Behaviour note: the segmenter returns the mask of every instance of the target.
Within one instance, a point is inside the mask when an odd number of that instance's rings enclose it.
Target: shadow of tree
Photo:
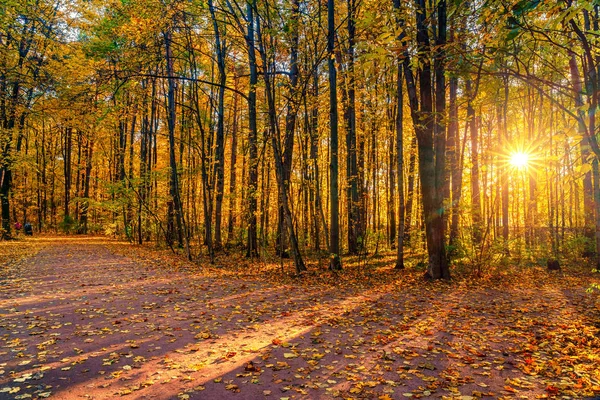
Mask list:
[[[0,396],[30,395],[34,398],[50,393],[58,398],[88,397],[101,399],[123,394],[138,398],[258,399],[266,395],[295,398],[389,398],[494,395],[539,396],[559,380],[525,373],[530,359],[537,361],[531,341],[551,330],[558,333],[559,324],[544,324],[544,319],[560,318],[563,324],[584,311],[585,302],[572,302],[549,287],[481,287],[460,283],[421,283],[419,271],[392,272],[387,259],[371,266],[368,274],[351,265],[343,275],[321,274],[314,279],[265,282],[264,275],[270,271],[267,265],[259,275],[171,267],[164,259],[149,263],[121,255],[111,243],[64,238],[49,240],[42,250],[22,264],[22,280],[9,286],[0,301],[0,371]],[[571,388],[558,388],[565,394]],[[332,285],[321,284],[330,278]],[[570,310],[561,314],[560,307]]]

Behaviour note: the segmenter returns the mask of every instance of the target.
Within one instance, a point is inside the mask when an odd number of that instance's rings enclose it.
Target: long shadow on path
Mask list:
[[[399,277],[365,288],[271,284],[255,280],[177,271],[165,264],[140,262],[114,253],[110,241],[64,239],[47,241],[36,255],[20,263],[19,278],[7,283],[0,294],[0,398],[82,398],[105,399],[121,395],[139,399],[195,398],[199,399],[322,398],[433,398],[479,395],[541,395],[553,380],[525,377],[519,365],[526,358],[522,350],[530,337],[517,337],[530,330],[534,315],[523,308],[528,294],[516,299],[514,291],[471,290],[438,284],[408,285]],[[507,392],[506,386],[514,387],[515,393]]]

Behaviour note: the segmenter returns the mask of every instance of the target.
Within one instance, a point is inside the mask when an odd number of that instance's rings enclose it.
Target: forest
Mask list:
[[[217,399],[435,399],[450,400],[507,399],[600,399],[600,123],[595,120],[600,98],[600,0],[74,0],[1,0],[0,9],[0,399],[109,399],[125,396],[162,400]]]
[[[326,255],[331,270],[343,269],[343,256],[394,251],[396,269],[404,269],[406,254],[420,254],[430,279],[450,278],[450,265],[461,260],[479,269],[499,258],[557,260],[584,256],[595,269],[600,245],[600,179],[597,111],[600,92],[599,5],[596,1],[424,1],[405,2],[269,0],[147,1],[94,1],[6,0],[2,5],[0,40],[1,208],[3,239],[12,238],[15,221],[31,223],[37,232],[98,233],[123,237],[136,243],[154,242],[182,253],[190,260],[206,255],[212,262],[223,250],[243,253],[248,258],[274,255],[293,259],[296,273],[305,270],[307,253]]]

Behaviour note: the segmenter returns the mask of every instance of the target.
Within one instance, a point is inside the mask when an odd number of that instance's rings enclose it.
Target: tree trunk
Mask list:
[[[471,205],[472,227],[472,239],[476,249],[481,243],[483,235],[481,203],[481,196],[479,170],[479,134],[477,125],[477,121],[474,108],[472,103],[474,99],[473,81],[469,78],[466,83],[466,92],[468,97],[467,108],[467,122],[469,127],[471,146]]]
[[[162,34],[164,35],[166,64],[167,68],[168,89],[167,96],[167,113],[168,135],[169,140],[170,180],[169,184],[170,196],[172,200],[177,232],[176,233],[179,245],[185,248],[187,258],[191,261],[191,254],[189,245],[187,232],[185,230],[185,224],[182,205],[180,195],[179,182],[175,150],[175,123],[176,119],[175,106],[175,82],[173,66],[173,61],[171,45],[172,37],[171,31],[167,30]]]
[[[341,270],[342,266],[341,261],[339,241],[339,201],[338,178],[338,120],[337,97],[337,85],[336,68],[334,56],[335,21],[334,12],[335,9],[334,0],[327,0],[328,20],[328,27],[327,48],[329,56],[328,61],[330,113],[330,186],[329,188],[330,194],[330,264],[329,268],[334,271]]]
[[[64,133],[63,160],[64,184],[64,215],[63,220],[65,224],[69,224],[70,216],[70,203],[71,181],[71,162],[72,140],[72,127],[66,127]],[[65,229],[69,229],[69,225],[65,225]]]
[[[213,1],[209,0],[208,4],[212,20],[213,28],[215,36],[215,43],[217,58],[217,63],[219,74],[219,82],[217,106],[217,128],[215,144],[215,153],[214,172],[216,176],[215,183],[215,188],[216,192],[215,197],[215,228],[214,246],[218,249],[222,246],[221,231],[222,211],[222,207],[224,187],[224,137],[225,133],[224,124],[224,109],[225,87],[227,80],[225,57],[227,51],[227,47],[224,40],[222,40],[214,9]]]
[[[298,61],[299,31],[299,20],[300,4],[299,0],[292,0],[291,30],[289,91],[285,122],[285,132],[283,142],[282,162],[283,164],[283,183],[289,193],[293,157],[294,139],[297,119],[298,105],[296,93],[297,89],[299,72]],[[282,199],[280,199],[276,250],[279,255],[286,258],[288,255],[286,250],[288,245],[285,226],[287,219],[285,215],[285,206]]]
[[[347,164],[347,207],[348,229],[348,254],[357,254],[362,240],[360,216],[360,210],[358,186],[357,153],[356,117],[355,104],[355,73],[354,66],[355,50],[354,46],[356,27],[355,19],[356,13],[356,0],[347,0],[348,16],[347,24],[348,38],[348,59],[346,75],[347,75],[347,103],[345,108],[346,138]]]
[[[248,99],[249,113],[248,118],[249,126],[248,147],[249,145],[248,164],[249,175],[248,178],[248,193],[247,236],[246,257],[258,257],[257,222],[258,157],[257,140],[258,140],[257,123],[256,97],[257,75],[257,70],[255,50],[254,23],[254,8],[256,5],[256,0],[252,0],[247,3],[247,39],[249,63],[250,75],[250,85]]]
[[[267,98],[271,142],[276,166],[276,176],[282,211],[287,229],[287,237],[289,238],[294,258],[296,273],[300,273],[306,270],[300,251],[296,233],[295,232],[288,199],[289,182],[290,170],[286,174],[284,160],[278,142],[278,133],[276,115],[275,100],[273,97],[272,86],[268,61],[261,32],[261,25],[257,18],[257,36],[259,44],[259,51],[261,55],[264,71],[265,90]],[[292,132],[286,131],[286,141],[289,133],[291,137],[291,147],[293,147],[293,136],[294,128],[286,124],[286,128],[290,128]],[[297,65],[295,67],[297,73]],[[286,185],[286,177],[288,181]]]
[[[460,211],[460,203],[462,187],[462,171],[460,163],[460,153],[458,150],[460,147],[458,131],[458,104],[457,100],[458,84],[458,77],[451,77],[449,84],[449,118],[448,135],[447,150],[449,165],[449,169],[451,172],[451,216],[449,242],[450,247],[455,249],[457,245]]]
[[[431,50],[428,31],[425,0],[416,0],[416,15],[417,39],[419,63],[418,76],[420,89],[418,95],[407,53],[404,59],[404,70],[411,108],[411,112],[417,138],[417,145],[419,153],[419,173],[429,261],[427,276],[432,279],[449,279],[450,275],[445,248],[444,225],[441,192],[436,190],[442,179],[444,172],[438,168],[443,164],[443,160],[436,160],[436,156],[440,157],[441,149],[435,149],[435,145],[443,145],[442,138],[434,136],[435,120],[433,113],[432,80],[432,74],[429,56]],[[445,1],[441,0],[438,4],[438,24],[445,33]],[[435,71],[437,75],[443,72],[443,62],[436,65],[436,69],[442,69],[442,71]]]
[[[403,163],[404,159],[403,144],[404,137],[403,126],[403,119],[404,115],[403,110],[404,103],[403,98],[403,90],[402,61],[398,60],[396,84],[397,109],[396,118],[396,164],[398,199],[398,218],[397,241],[397,253],[395,269],[404,269],[404,245],[405,213],[404,184]],[[394,0],[394,5],[397,11],[399,11],[400,5],[400,0]]]
[[[233,93],[233,119],[231,131],[231,145],[229,187],[229,198],[228,221],[228,230],[227,243],[231,243],[234,235],[235,217],[235,213],[234,213],[236,202],[236,172],[237,150],[237,139],[238,131],[237,133],[238,123],[238,97],[236,93]],[[236,75],[234,78],[234,87],[237,91],[238,83],[238,79]]]
[[[410,238],[412,231],[412,226],[414,222],[413,212],[415,195],[415,180],[417,144],[416,136],[412,136],[409,153],[407,177],[407,195],[405,211],[406,210],[404,225],[404,240],[410,243]]]
[[[82,203],[80,216],[79,220],[83,234],[88,234],[88,214],[89,208],[90,186],[91,173],[93,164],[92,163],[93,150],[94,142],[88,137],[86,138],[85,157],[85,165],[84,176],[82,181],[83,187],[83,199]]]
[[[504,245],[504,251],[507,256],[510,251],[508,242],[509,238],[509,198],[508,175],[508,169],[506,165],[504,165],[501,174],[502,196],[501,194],[502,210],[502,223],[503,229],[502,234]],[[508,98],[509,94],[508,77],[503,75],[504,93],[502,105],[499,111],[499,120],[502,120],[499,124],[505,144],[509,142],[508,124],[507,120],[508,108]]]
[[[582,96],[582,80],[576,60],[575,53],[571,53],[569,60],[570,71],[575,104],[577,111],[578,132],[581,136],[580,145],[581,164],[590,164],[590,147],[589,138],[584,118],[584,112],[582,108],[584,104]],[[592,251],[592,244],[595,236],[594,231],[594,192],[592,180],[592,171],[590,167],[583,175],[584,222],[584,235],[589,241],[588,248],[585,250],[587,254]]]

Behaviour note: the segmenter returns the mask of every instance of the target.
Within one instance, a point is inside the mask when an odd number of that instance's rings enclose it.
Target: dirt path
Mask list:
[[[568,396],[575,398],[600,394],[598,323],[594,310],[595,298],[585,293],[585,281],[560,279],[565,285],[498,287],[477,288],[463,285],[411,284],[407,277],[385,280],[367,290],[363,287],[274,284],[259,279],[177,270],[142,249],[131,247],[132,257],[120,255],[129,248],[101,238],[53,238],[21,243],[18,256],[0,258],[0,399],[30,399],[50,397],[60,399],[104,399],[122,396],[137,399],[197,399],[460,398],[536,398]]]

